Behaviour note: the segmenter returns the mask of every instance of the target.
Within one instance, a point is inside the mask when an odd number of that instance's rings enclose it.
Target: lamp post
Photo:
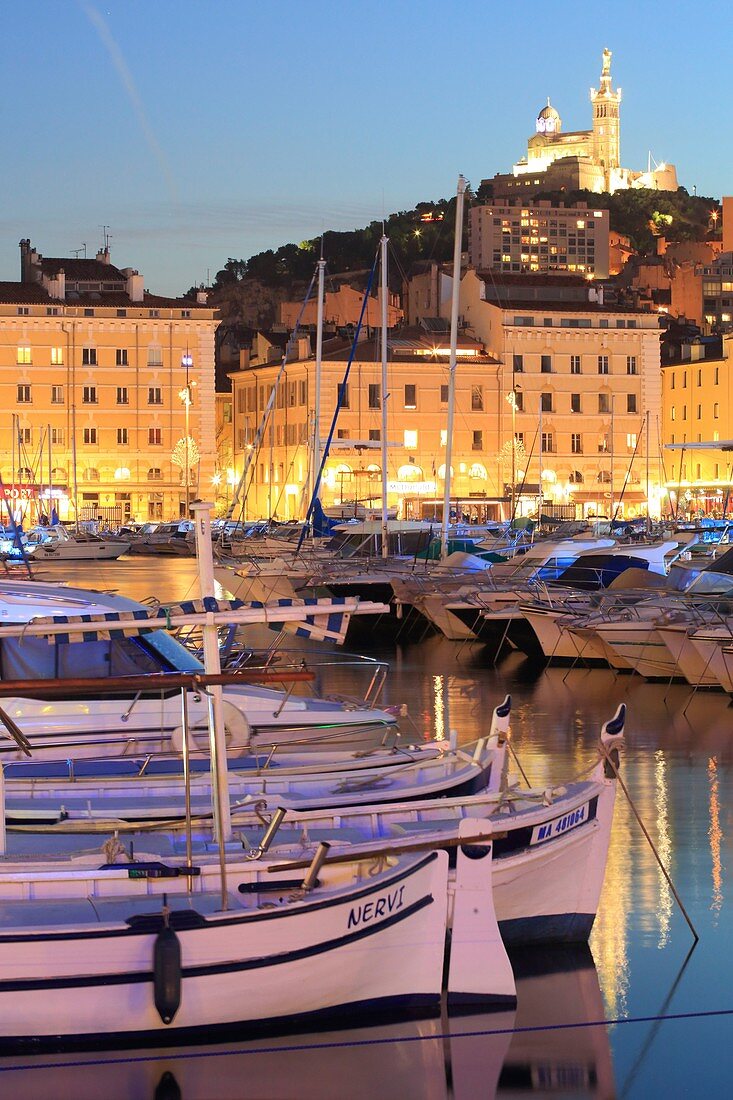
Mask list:
[[[190,407],[192,403],[192,387],[196,383],[189,380],[189,372],[193,364],[193,358],[187,350],[181,359],[181,364],[186,370],[186,383],[184,388],[179,391],[179,397],[184,404],[185,422],[185,514],[188,518],[190,506],[190,439],[189,431],[190,417]]]

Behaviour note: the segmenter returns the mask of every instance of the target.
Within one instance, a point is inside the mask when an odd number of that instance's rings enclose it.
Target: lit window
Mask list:
[[[32,363],[31,352],[31,347],[28,345],[19,345],[17,349],[17,365],[28,365]]]
[[[440,429],[440,443],[441,447],[447,446],[447,429]]]
[[[413,450],[417,449],[418,443],[418,434],[417,430],[404,430],[404,447],[408,450]]]
[[[63,365],[63,347],[51,347],[51,365]]]

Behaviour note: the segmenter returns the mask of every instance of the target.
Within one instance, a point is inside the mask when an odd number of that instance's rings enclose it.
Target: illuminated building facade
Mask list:
[[[469,213],[469,262],[476,270],[516,272],[563,271],[575,272],[598,278],[607,278],[609,273],[609,214],[607,210],[591,210],[583,203],[573,207],[556,206],[545,200],[525,205],[516,200],[512,202],[485,204],[472,207]]]
[[[665,445],[674,447],[665,451],[666,484],[672,510],[684,515],[728,515],[733,509],[730,493],[733,476],[732,451],[715,448],[716,441],[729,444],[733,437],[733,392],[731,374],[733,334],[723,337],[722,356],[713,358],[702,358],[705,348],[701,342],[684,346],[681,361],[663,367],[663,410],[662,433]]]
[[[445,466],[443,459],[447,438],[449,340],[447,326],[435,321],[432,333],[423,328],[397,330],[389,338],[388,427],[388,506],[414,518],[428,513],[438,497],[442,500]],[[259,454],[253,457],[246,499],[246,517],[271,516],[290,518],[304,514],[312,479],[310,465],[315,418],[314,397],[315,362],[311,356],[288,362]],[[357,345],[348,382],[341,390],[341,406],[320,494],[325,508],[357,502],[366,509],[380,507],[382,487],[381,430],[382,413],[381,352],[377,341],[367,340]],[[497,476],[496,438],[489,435],[496,400],[498,363],[485,353],[478,340],[464,336],[459,339],[456,414],[452,456],[454,497],[473,501],[483,514],[501,515],[497,496],[503,496],[503,486]],[[230,375],[232,382],[235,469],[240,477],[278,372],[277,364],[248,367]],[[327,439],[349,356],[348,345],[323,353],[319,430],[322,443]]]
[[[25,239],[21,243],[21,281],[0,283],[0,400],[7,411],[0,428],[0,461],[6,498],[19,501],[30,520],[55,509],[62,521],[100,517],[109,522],[177,517],[185,510],[185,499],[198,496],[199,486],[210,486],[215,469],[214,333],[218,322],[202,291],[194,299],[161,297],[144,291],[143,278],[136,270],[115,268],[105,247],[92,259],[44,258]],[[188,479],[185,470],[185,453],[190,457]],[[184,440],[188,424],[189,447]]]
[[[505,481],[511,489],[511,447],[506,461],[506,440],[516,439],[513,463],[517,489],[524,482],[546,506],[562,507],[575,516],[646,514],[648,498],[652,515],[660,513],[660,453],[661,386],[659,324],[657,312],[604,304],[602,291],[580,277],[541,275],[480,275],[470,269],[462,279],[460,309],[466,324],[499,363],[493,408],[496,445],[503,440]]]

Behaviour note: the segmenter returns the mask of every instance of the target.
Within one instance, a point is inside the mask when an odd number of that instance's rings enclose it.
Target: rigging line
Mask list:
[[[301,550],[308,526],[311,520],[315,502],[318,496],[325,466],[329,453],[343,399],[344,389],[347,384],[355,355],[378,261],[379,251],[377,250],[364,294],[358,322],[354,335],[346,368],[341,382],[337,387],[337,398],[329,432],[316,476],[314,487],[304,525],[298,544],[297,551]]]
[[[510,1035],[524,1035],[593,1028],[608,1028],[617,1025],[706,1019],[733,1016],[733,1008],[683,1012],[661,1016],[618,1017],[553,1024],[513,1027],[475,1029],[463,1031],[437,1031],[432,1034],[385,1036],[355,1040],[332,1041],[320,1043],[300,1043],[264,1045],[247,1051],[237,1047],[215,1048],[191,1052],[184,1047],[171,1054],[170,1050],[145,1054],[122,1055],[112,1058],[95,1058],[43,1063],[43,1070],[116,1065],[133,1065],[159,1062],[184,1061],[233,1056],[252,1056],[321,1050],[350,1049],[412,1043],[441,1042],[446,1040]],[[35,1063],[0,1064],[0,1074],[8,1072],[33,1071],[38,1068]]]
[[[289,354],[297,336],[305,309],[309,301],[316,278],[317,268],[313,272],[306,294],[299,311],[293,331],[288,339],[279,370],[272,388],[250,452],[246,456],[242,475],[233,495],[232,501],[227,511],[225,518],[230,519],[239,502],[240,495],[247,482],[247,478],[249,471],[254,465],[255,458],[258,454],[263,441],[270,416],[275,406],[275,402],[279,385],[288,363]]]
[[[624,494],[630,479],[633,463],[638,451],[640,441],[643,434],[646,421],[648,414],[645,414],[642,420],[640,430],[637,436],[636,441],[631,459],[627,468],[626,474],[619,498],[611,520],[613,524],[616,520],[621,504],[623,500]]]

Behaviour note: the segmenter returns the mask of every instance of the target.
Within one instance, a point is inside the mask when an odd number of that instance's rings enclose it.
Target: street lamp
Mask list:
[[[189,372],[193,365],[193,358],[187,350],[181,359],[181,366],[186,370],[186,383],[184,388],[180,390],[178,395],[184,405],[185,417],[185,513],[187,518],[189,514],[190,502],[190,437],[189,433],[190,407],[193,403],[192,388],[196,383],[189,380]]]

